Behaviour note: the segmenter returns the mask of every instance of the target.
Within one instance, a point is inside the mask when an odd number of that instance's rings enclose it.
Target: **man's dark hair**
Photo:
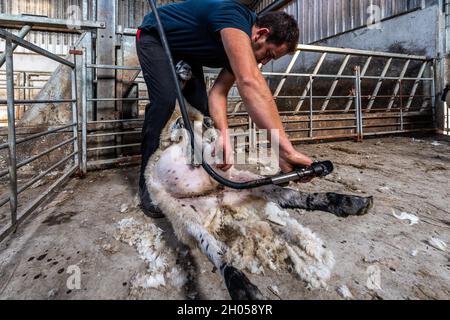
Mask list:
[[[273,43],[277,45],[287,44],[288,49],[291,53],[295,51],[298,43],[299,37],[299,31],[298,24],[294,17],[286,13],[281,11],[272,12],[258,16],[255,25],[260,28],[266,28],[270,29],[270,33],[267,39],[268,42]]]

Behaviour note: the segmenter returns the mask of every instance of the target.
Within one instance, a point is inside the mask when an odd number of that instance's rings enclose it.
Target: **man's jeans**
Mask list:
[[[176,98],[176,91],[174,83],[171,76],[169,62],[164,51],[157,31],[152,32],[140,31],[136,38],[136,44],[137,52],[148,91],[150,103],[146,106],[145,113],[145,118],[142,133],[142,143],[141,150],[142,158],[139,185],[140,190],[146,192],[144,174],[148,161],[151,156],[159,147],[161,133],[171,116],[175,108]],[[183,92],[185,99],[194,107],[205,115],[209,115],[208,108],[208,100],[202,67],[185,61],[190,64],[193,72],[193,77],[185,85]],[[175,65],[183,57],[173,57]]]

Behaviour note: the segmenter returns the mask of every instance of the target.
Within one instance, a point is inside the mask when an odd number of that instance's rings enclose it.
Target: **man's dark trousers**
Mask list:
[[[143,200],[143,194],[148,192],[145,183],[144,173],[149,159],[159,146],[161,133],[171,116],[174,110],[176,101],[176,89],[171,75],[169,61],[164,51],[157,31],[144,31],[139,30],[136,39],[136,44],[137,52],[148,91],[150,103],[146,106],[145,113],[145,118],[143,126],[141,151],[142,157],[139,185],[141,200]],[[202,66],[185,61],[190,64],[193,72],[193,77],[184,85],[183,94],[187,102],[204,114],[208,116],[208,101]],[[183,58],[174,56],[173,59],[175,64]]]

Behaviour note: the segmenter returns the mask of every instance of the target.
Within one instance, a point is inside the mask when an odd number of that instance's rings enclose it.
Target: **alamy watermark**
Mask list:
[[[367,268],[366,273],[368,277],[366,283],[366,287],[370,290],[374,290],[374,291],[378,290],[382,290],[381,285],[381,269],[376,265],[372,265]]]
[[[82,9],[77,5],[71,5],[67,7],[66,12],[67,19],[67,23],[66,25],[68,29],[73,30],[81,30],[82,18]]]
[[[278,173],[279,169],[280,150],[279,139],[279,130],[257,130],[229,129],[224,132],[211,128],[204,130],[202,128],[203,123],[197,120],[194,124],[194,130],[195,148],[192,150],[191,137],[188,131],[183,128],[173,130],[171,136],[172,141],[178,141],[183,138],[183,151],[186,164],[197,166],[204,162],[210,165],[230,164],[247,165],[259,165],[260,173],[264,175],[272,175]],[[226,160],[227,153],[229,155]]]
[[[367,20],[367,25],[369,29],[378,29],[378,30],[382,29],[381,22],[382,16],[382,12],[381,8],[377,5],[369,5],[367,9],[367,14],[368,12],[369,16]]]
[[[72,265],[67,268],[67,274],[69,274],[69,276],[66,282],[66,285],[69,290],[80,290],[81,288],[81,272],[80,268],[76,265]]]

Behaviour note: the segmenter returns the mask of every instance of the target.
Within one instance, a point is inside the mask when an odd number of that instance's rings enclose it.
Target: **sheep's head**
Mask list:
[[[160,147],[163,151],[165,149],[174,143],[178,143],[182,142],[186,143],[188,139],[188,134],[185,128],[183,119],[180,111],[178,106],[177,106],[161,135],[161,143]],[[214,127],[212,119],[201,114],[198,110],[187,104],[189,117],[196,136],[201,137],[204,129],[210,129]],[[209,134],[206,142],[210,143],[216,140],[210,136]]]

